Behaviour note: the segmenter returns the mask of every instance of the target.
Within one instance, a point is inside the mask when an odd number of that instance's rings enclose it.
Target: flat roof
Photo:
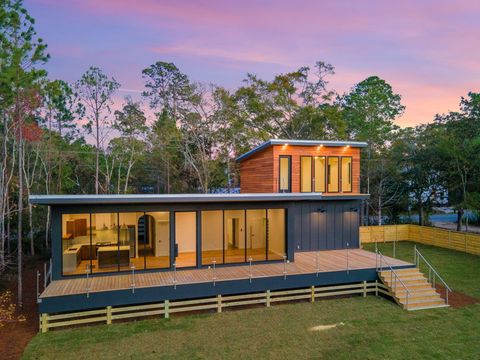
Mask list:
[[[358,147],[362,148],[367,146],[367,142],[351,141],[344,141],[322,140],[299,140],[277,139],[270,139],[260,145],[236,158],[236,161],[242,161],[254,154],[268,147],[275,145],[281,145],[306,146],[321,146],[319,145],[334,147],[341,147],[345,146]]]
[[[203,203],[226,202],[252,202],[279,201],[324,200],[360,200],[368,198],[368,194],[346,194],[324,195],[320,193],[246,193],[242,194],[133,194],[111,195],[32,195],[28,197],[31,204],[44,205],[81,205],[136,204],[154,204],[177,203]]]

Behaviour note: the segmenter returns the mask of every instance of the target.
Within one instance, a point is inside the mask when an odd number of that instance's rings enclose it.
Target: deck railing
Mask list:
[[[390,283],[393,288],[392,289],[394,293],[396,293],[397,283],[398,281],[406,291],[406,307],[405,307],[408,311],[410,292],[406,285],[405,284],[400,278],[391,265],[387,262],[385,258],[381,252],[377,250],[376,253],[376,263],[377,271],[382,272],[383,270],[383,263],[385,263],[390,271]]]
[[[420,263],[422,259],[424,263],[425,263],[429,271],[428,272],[428,282],[432,284],[433,288],[435,288],[436,278],[441,281],[444,286],[445,290],[445,296],[446,304],[448,305],[449,294],[452,290],[434,268],[426,259],[417,248],[418,247],[414,246],[414,262],[417,267],[420,267]]]

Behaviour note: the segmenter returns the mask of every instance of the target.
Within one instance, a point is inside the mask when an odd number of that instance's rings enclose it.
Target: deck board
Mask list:
[[[301,252],[295,254],[295,261],[287,264],[287,275],[306,274],[316,273],[317,255],[319,272],[330,272],[347,270],[347,250],[330,250],[315,252]],[[224,266],[216,267],[215,272],[216,281],[249,279],[251,270],[252,278],[283,276],[284,268],[284,262],[257,264],[248,265]],[[88,282],[90,293],[97,292],[130,289],[132,280],[130,272],[116,275],[90,277]],[[62,295],[86,294],[87,278],[80,278],[56,280],[49,284],[40,297],[44,298]],[[174,282],[174,271],[162,271],[161,272],[135,273],[135,288],[166,286],[172,286]],[[214,273],[212,268],[177,270],[176,275],[176,285],[212,282]],[[348,253],[349,270],[371,269],[376,267],[376,258],[374,253],[359,249],[350,249]],[[391,266],[406,266],[411,264],[401,260],[385,257]]]

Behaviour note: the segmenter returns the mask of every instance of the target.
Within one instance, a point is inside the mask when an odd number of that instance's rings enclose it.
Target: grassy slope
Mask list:
[[[364,299],[360,297],[276,306],[268,309],[259,308],[228,312],[222,314],[175,317],[169,320],[148,320],[107,326],[103,325],[51,332],[35,337],[25,351],[24,359],[94,359],[98,358],[115,359],[120,357],[126,359],[194,359],[198,358],[219,359],[231,358],[248,359],[320,358],[325,359],[410,359],[414,358],[431,359],[472,359],[480,357],[480,303],[459,309],[450,308],[415,312],[405,312],[389,300],[370,296]],[[480,298],[479,283],[479,258],[446,250],[421,246],[421,251],[445,276],[447,282],[456,289]],[[412,243],[405,243],[398,246],[396,255],[407,260],[412,258]],[[321,332],[312,332],[308,330],[312,326],[337,323],[342,322],[346,325]],[[380,247],[387,256],[391,252],[391,245]]]

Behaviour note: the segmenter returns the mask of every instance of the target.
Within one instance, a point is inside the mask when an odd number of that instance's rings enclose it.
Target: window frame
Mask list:
[[[300,192],[303,193],[310,193],[315,192],[314,189],[314,166],[313,157],[310,155],[301,155],[300,158]],[[310,158],[310,191],[306,191],[302,190],[303,182],[302,159],[305,158]]]
[[[341,159],[340,161],[341,156],[328,156],[327,159],[327,181],[326,186],[328,194],[329,193],[339,193],[341,189],[340,179],[341,173]],[[330,158],[337,158],[337,191],[334,191],[330,190],[330,181],[331,175],[330,166],[329,162]]]
[[[342,162],[344,158],[348,158],[350,159],[349,174],[350,186],[350,190],[348,191],[344,191],[343,188],[343,171],[340,171],[341,175],[340,180],[341,178],[340,184],[340,188],[341,192],[346,193],[352,193],[353,191],[353,156],[342,156],[340,160],[340,168],[343,169],[343,164]]]
[[[291,193],[292,191],[292,156],[290,155],[279,155],[278,179],[278,192],[281,193]],[[288,189],[284,190],[285,189],[281,189],[281,159],[284,158],[288,159]]]
[[[327,185],[328,187],[327,178],[327,156],[323,155],[315,155],[312,162],[313,166],[313,170],[312,179],[313,182],[312,187],[312,192],[317,193],[323,193],[327,192]],[[319,191],[316,191],[316,178],[315,174],[316,168],[315,160],[319,158],[324,158],[324,167],[323,165],[324,174],[323,179],[324,177],[324,186],[323,190]]]

